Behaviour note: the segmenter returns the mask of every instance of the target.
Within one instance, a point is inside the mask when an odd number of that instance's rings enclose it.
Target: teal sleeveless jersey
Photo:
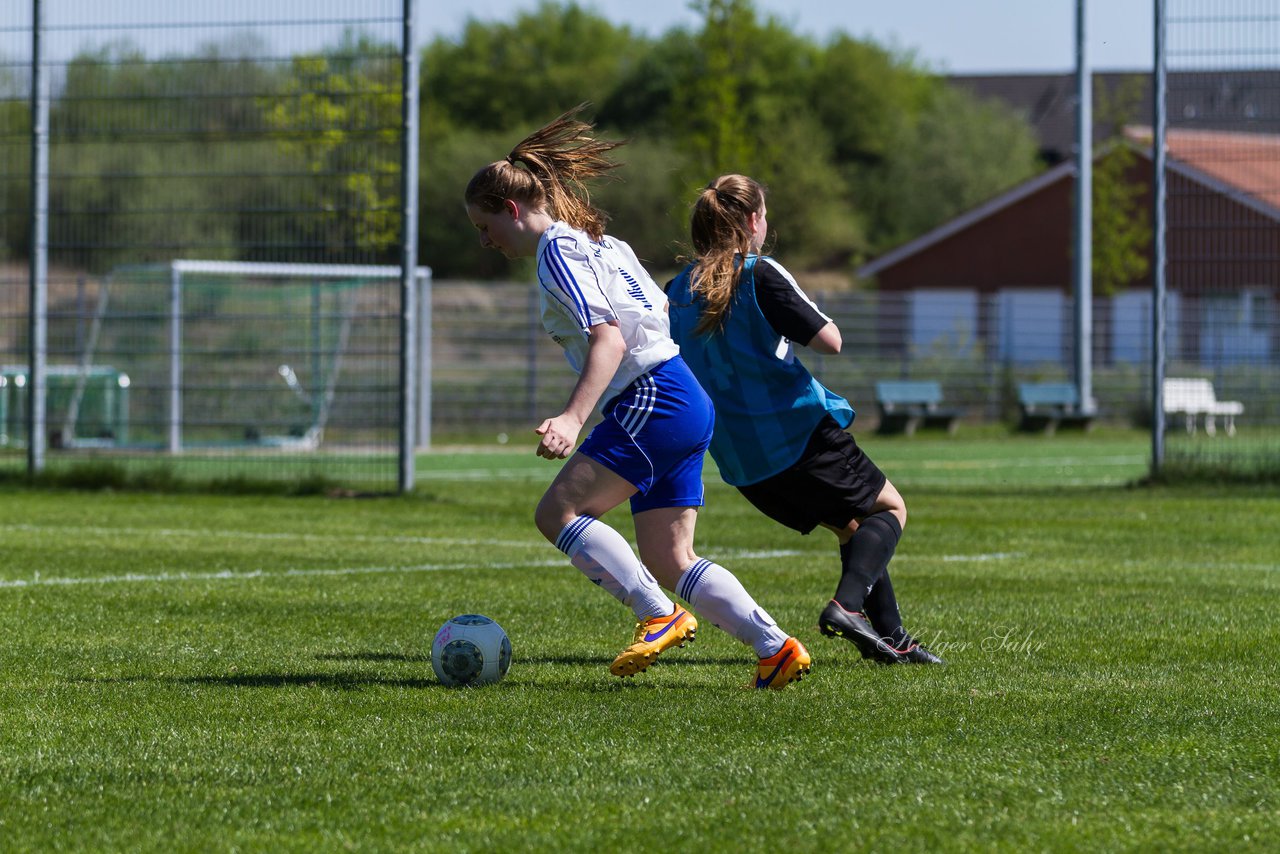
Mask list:
[[[786,469],[800,458],[816,425],[829,413],[842,428],[851,423],[855,414],[848,401],[824,388],[794,356],[790,343],[774,331],[761,311],[755,295],[754,269],[757,256],[747,256],[723,329],[700,335],[695,333],[705,303],[690,294],[690,265],[668,287],[671,332],[686,363],[712,400],[717,414],[710,451],[726,483],[741,487],[758,482]]]

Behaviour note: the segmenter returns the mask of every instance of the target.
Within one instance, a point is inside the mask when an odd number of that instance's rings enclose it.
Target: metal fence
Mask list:
[[[327,478],[382,490],[411,483],[412,445],[430,437],[470,440],[527,430],[562,403],[573,378],[559,350],[541,333],[531,286],[439,281],[423,308],[431,322],[412,331],[414,289],[384,271],[415,268],[412,193],[416,191],[415,71],[410,44],[412,2],[373,0],[356,8],[336,0],[230,0],[206,11],[117,0],[29,0],[9,3],[0,26],[0,469],[25,470],[38,446],[50,468],[98,457],[125,466],[163,464],[192,477]],[[1150,292],[1095,293],[1092,306],[1092,389],[1103,423],[1168,425],[1168,464],[1264,472],[1280,458],[1280,14],[1259,0],[1157,0],[1166,5],[1169,78],[1168,153],[1164,377],[1211,382],[1219,410],[1153,418],[1153,321],[1158,303]],[[1070,294],[1042,284],[1036,289],[813,293],[845,333],[840,358],[804,357],[826,383],[855,402],[862,430],[876,425],[875,382],[890,379],[933,379],[969,422],[1017,422],[1019,383],[1074,379],[1074,305]],[[413,377],[416,346],[434,375]],[[43,407],[34,438],[27,427],[36,405]]]
[[[876,429],[879,420],[875,386],[878,381],[912,379],[939,382],[947,406],[964,410],[961,426],[1000,422],[1015,430],[1020,421],[1018,386],[1023,383],[1072,381],[1074,351],[1072,298],[1058,291],[1032,290],[991,294],[952,290],[905,293],[846,292],[813,294],[821,309],[840,325],[845,346],[837,358],[800,350],[800,357],[825,384],[851,400],[859,414],[854,429]],[[534,288],[529,284],[439,281],[434,284],[434,421],[438,434],[461,439],[526,432],[564,403],[574,378],[559,348],[539,329]],[[1096,423],[1141,428],[1151,427],[1151,294],[1134,292],[1093,299],[1094,393],[1099,409]],[[1245,366],[1230,349],[1190,347],[1210,333],[1215,316],[1173,294],[1170,298],[1171,340],[1169,376],[1210,377],[1222,398],[1243,401],[1245,414],[1234,420],[1240,438],[1280,425],[1280,364],[1269,358]],[[1274,313],[1266,332],[1275,340],[1280,334]],[[1223,419],[1216,443],[1228,447]],[[1205,437],[1203,417],[1196,421],[1196,437]]]
[[[1181,415],[1166,434],[1164,468],[1273,478],[1280,474],[1280,414],[1274,401],[1280,382],[1280,12],[1274,3],[1255,0],[1167,0],[1165,51],[1169,75],[1167,104],[1182,105],[1167,114],[1165,149],[1168,165],[1166,185],[1165,276],[1169,291],[1166,378],[1165,395],[1188,395],[1186,379],[1209,380],[1214,397],[1205,401],[1203,383],[1190,407],[1205,410]],[[1206,420],[1213,428],[1227,421],[1237,428],[1233,442],[1226,430],[1206,431]]]
[[[412,97],[417,73],[406,74],[405,0],[229,2],[195,11],[189,4],[138,4],[120,0],[35,0],[9,3],[0,30],[0,417],[0,467],[56,467],[94,455],[126,467],[162,456],[180,475],[294,479],[310,475],[379,489],[394,488],[402,473],[401,276],[368,278],[359,270],[404,262],[406,169]],[[175,283],[178,259],[302,265],[343,265],[354,272],[320,275],[301,267],[273,276],[235,271]],[[32,437],[24,427],[34,410],[42,427]]]

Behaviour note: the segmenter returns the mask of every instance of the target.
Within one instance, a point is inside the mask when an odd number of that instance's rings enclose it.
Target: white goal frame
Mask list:
[[[182,421],[183,392],[182,383],[183,350],[182,343],[183,277],[188,274],[201,274],[312,279],[361,279],[402,280],[402,267],[387,265],[309,264],[262,262],[241,262],[194,259],[176,259],[165,265],[154,265],[150,269],[167,269],[169,276],[169,396],[167,410],[167,451],[173,455],[183,452]],[[431,336],[432,270],[419,265],[413,278],[416,287],[402,303],[402,329],[407,330],[400,346],[400,404],[402,408],[400,446],[401,470],[408,473],[408,484],[412,485],[414,466],[413,453],[418,448],[429,448],[431,443]]]

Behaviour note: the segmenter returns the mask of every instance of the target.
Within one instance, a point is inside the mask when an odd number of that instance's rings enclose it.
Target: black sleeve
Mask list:
[[[754,267],[754,278],[756,299],[763,315],[775,332],[798,344],[807,345],[822,328],[830,321],[800,289],[790,275],[779,265],[768,258],[760,257]]]

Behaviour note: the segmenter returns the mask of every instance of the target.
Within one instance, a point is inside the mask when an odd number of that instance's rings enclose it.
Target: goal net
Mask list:
[[[113,454],[118,459],[151,455],[186,468],[203,459],[223,474],[271,478],[316,473],[339,480],[395,481],[404,420],[401,407],[407,379],[402,376],[400,267],[387,266],[303,264],[179,260],[164,264],[121,267],[51,305],[49,369],[49,429],[61,432],[49,449],[91,450]],[[429,271],[420,268],[416,278],[421,290],[429,282]],[[97,387],[109,388],[116,382],[109,399]]]

